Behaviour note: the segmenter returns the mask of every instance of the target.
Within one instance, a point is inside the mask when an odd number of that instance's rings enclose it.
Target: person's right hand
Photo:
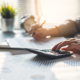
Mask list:
[[[64,41],[63,41],[55,45],[52,49],[54,51],[59,51],[61,48],[61,50],[65,50],[65,52],[72,51],[74,52],[72,53],[80,53],[80,40],[76,39],[72,39]],[[64,46],[69,45],[66,47]]]
[[[34,24],[30,27],[32,27],[30,31],[30,34],[33,34],[34,33],[33,37],[38,40],[44,38],[48,35],[48,30],[44,28],[39,28],[40,25],[38,24]]]

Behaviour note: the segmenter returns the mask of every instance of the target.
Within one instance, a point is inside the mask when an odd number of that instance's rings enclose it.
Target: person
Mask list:
[[[77,19],[73,21],[74,20],[67,20],[63,23],[58,26],[56,26],[52,28],[47,29],[42,27],[43,28],[39,28],[39,26],[41,25],[37,24],[32,25],[32,29],[30,30],[30,34],[35,33],[33,36],[35,39],[40,39],[45,38],[45,37],[50,35],[51,36],[62,36],[66,37],[69,36],[67,37],[74,36],[76,34],[80,33],[80,18]],[[72,50],[73,50],[74,54],[76,52],[80,52],[79,47],[80,49],[80,40],[74,39],[69,39],[71,40],[63,41],[55,45],[52,49],[52,50],[59,51],[61,47],[68,45],[68,47],[66,48],[61,48],[64,49],[67,53],[67,51]]]
[[[39,26],[41,25],[37,24],[32,25],[32,29],[30,30],[30,34],[34,33],[34,32],[36,33],[32,36],[36,39],[41,39],[49,35],[52,36],[63,36],[68,37],[66,36],[70,37],[68,36],[73,36],[78,33],[80,33],[80,18],[77,19],[73,21],[74,20],[67,20],[63,22],[63,23],[58,26],[55,26],[52,28],[47,29],[42,27],[43,28],[39,28]]]

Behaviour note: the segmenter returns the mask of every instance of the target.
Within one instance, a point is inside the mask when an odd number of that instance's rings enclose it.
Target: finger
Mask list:
[[[63,42],[64,41],[60,42],[53,47],[52,46],[52,50],[54,50],[55,52],[55,50],[59,44]]]
[[[66,52],[70,50],[72,47],[72,49],[76,49],[80,51],[80,43],[71,43],[70,47],[69,45],[68,48],[67,47]]]
[[[44,36],[41,36],[37,39],[42,39],[47,37],[43,35]]]
[[[74,49],[76,48],[72,49],[72,48],[68,51],[72,51],[74,53],[80,53],[80,50]],[[68,47],[65,47],[61,48],[61,50],[66,50],[67,48]]]
[[[66,52],[67,52],[71,49],[72,49],[76,48],[76,44],[75,43],[71,43],[67,48],[65,51]]]
[[[78,41],[76,40],[70,40],[72,41],[68,40],[66,41],[62,42],[64,43],[59,44],[57,48],[56,47],[56,51],[59,51],[61,47],[68,45],[70,45],[72,43],[78,43]]]
[[[46,37],[40,34],[39,33],[36,37],[38,40],[44,38]]]
[[[68,47],[65,47],[61,48],[61,50],[66,50],[67,48]],[[75,52],[75,50],[71,48],[69,51],[71,51]]]
[[[30,33],[34,33],[36,29],[37,30],[39,28],[39,24],[35,23],[37,24],[33,24],[31,27]]]
[[[39,38],[41,37],[35,36],[33,37],[37,40],[41,39]]]
[[[41,37],[37,36],[34,38],[38,40],[45,38],[46,37],[43,37],[39,36]]]
[[[78,39],[73,39],[75,38],[68,40],[70,41],[75,41],[76,43],[80,43],[80,40]]]
[[[77,40],[74,38],[72,38],[68,40],[72,41],[70,40]]]
[[[68,48],[66,47],[62,47],[61,50],[66,50]],[[73,51],[75,50],[71,48],[69,51]]]
[[[52,50],[55,50],[59,44],[61,44],[63,41],[59,43],[53,47],[52,46]],[[71,39],[69,40],[77,40],[73,38]],[[78,41],[73,41],[76,42]]]
[[[33,25],[31,27],[30,33],[34,33],[38,26],[37,24]]]
[[[73,51],[73,53],[80,53],[80,50],[78,50],[74,48]]]
[[[66,47],[62,47],[61,50],[66,50],[68,48]]]
[[[40,28],[35,31],[35,35],[40,35],[41,33],[41,29]]]
[[[37,37],[35,37],[37,40],[42,39],[47,37],[44,35],[43,36],[41,32],[40,34],[34,35]]]
[[[39,40],[39,37],[35,36],[32,37],[35,38],[37,40]]]
[[[39,29],[37,30],[36,30],[34,35],[32,36],[36,39],[40,39],[42,35],[42,34]]]
[[[59,51],[61,47],[65,46],[70,44],[70,41],[63,41],[63,42],[59,44],[55,50],[58,51]]]

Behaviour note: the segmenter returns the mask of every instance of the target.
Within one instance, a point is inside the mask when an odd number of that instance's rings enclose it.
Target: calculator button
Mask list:
[[[60,50],[59,53],[60,54],[70,54],[70,52],[65,52],[64,50]]]
[[[45,49],[43,50],[40,51],[49,52],[53,50],[50,49]]]
[[[55,52],[45,52],[48,54],[55,55],[53,56],[58,56],[59,54]]]

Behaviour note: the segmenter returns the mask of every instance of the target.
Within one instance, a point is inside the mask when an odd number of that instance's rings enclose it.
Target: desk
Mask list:
[[[4,51],[0,52],[0,80],[29,80],[28,77],[31,77],[30,80],[80,80],[80,56],[79,54],[73,55],[75,56],[60,59],[56,59],[56,60],[49,59],[42,57],[38,56],[35,54],[34,54],[27,52],[27,53],[23,51],[17,52],[20,53],[16,55],[14,54],[18,51],[6,52],[5,51],[3,52]],[[8,36],[6,38],[23,37],[28,36],[28,34],[23,33],[19,31],[20,32],[16,31],[15,32],[10,34],[11,33],[2,33],[1,31],[2,38],[5,38],[6,35]],[[33,79],[35,78],[31,78],[33,77],[29,75],[35,73],[36,73],[36,69],[38,73],[39,71],[43,72],[43,74],[44,75],[45,75],[44,73],[50,74],[51,74],[50,76],[48,75],[46,76],[52,77],[48,79],[49,78],[45,78],[43,75],[41,78],[39,76],[42,76],[40,75],[39,74],[37,78]],[[34,74],[34,76],[36,75],[38,74]]]
[[[14,32],[4,32],[0,31],[0,42],[4,41],[6,39],[14,38],[25,37],[29,36],[29,34],[24,32],[20,30],[14,30]]]

